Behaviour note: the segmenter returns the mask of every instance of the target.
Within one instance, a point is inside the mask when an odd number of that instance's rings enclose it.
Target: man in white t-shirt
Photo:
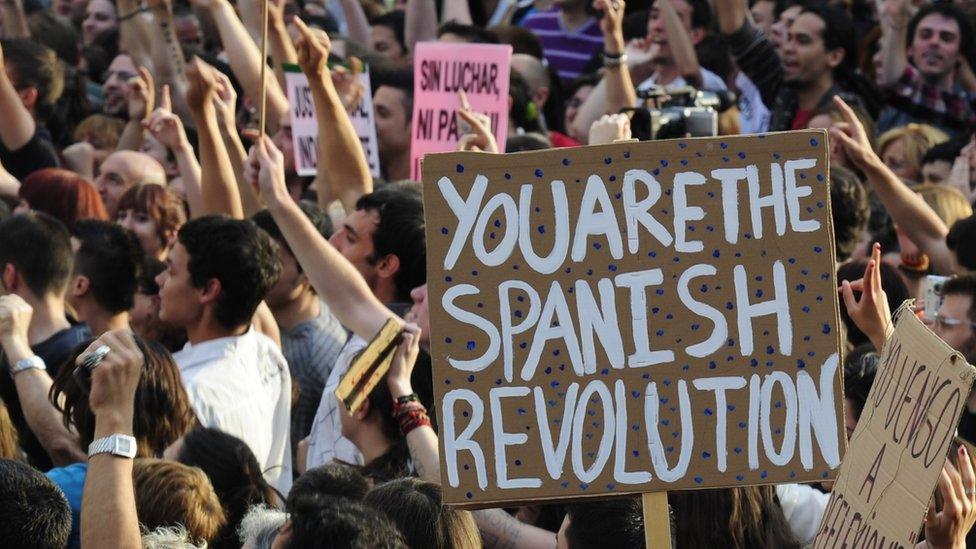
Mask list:
[[[187,329],[189,343],[175,356],[190,402],[201,424],[234,435],[247,443],[261,466],[268,481],[285,495],[289,491],[292,479],[290,436],[291,381],[287,363],[274,342],[251,327],[251,320],[258,306],[279,275],[279,268],[274,247],[269,237],[252,222],[217,216],[207,216],[190,221],[179,230],[178,239],[167,260],[167,269],[158,276],[161,320]]]

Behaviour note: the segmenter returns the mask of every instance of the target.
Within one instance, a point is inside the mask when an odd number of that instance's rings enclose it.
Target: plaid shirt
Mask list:
[[[976,113],[974,106],[976,95],[965,91],[958,85],[951,90],[946,90],[925,82],[920,72],[909,64],[902,75],[889,91],[889,103],[892,107],[924,122],[939,126],[960,130],[970,127],[976,122]]]

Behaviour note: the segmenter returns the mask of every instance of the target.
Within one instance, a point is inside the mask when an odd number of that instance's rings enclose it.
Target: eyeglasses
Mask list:
[[[968,324],[968,325],[976,329],[976,322],[947,317],[937,313],[934,319],[935,326],[940,329],[949,329]]]

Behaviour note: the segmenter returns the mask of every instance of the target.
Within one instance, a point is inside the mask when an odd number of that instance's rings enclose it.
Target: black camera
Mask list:
[[[698,90],[689,86],[675,88],[652,87],[646,90],[638,91],[638,97],[644,102],[644,106],[623,111],[632,113],[631,120],[632,136],[642,141],[660,139],[667,139],[689,137],[708,137],[718,135],[718,114],[726,110],[735,104],[735,95],[728,91],[715,92]]]

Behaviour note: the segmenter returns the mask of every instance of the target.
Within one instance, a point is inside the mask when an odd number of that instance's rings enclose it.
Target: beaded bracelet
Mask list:
[[[407,401],[403,403],[395,402],[393,406],[393,417],[398,419],[404,414],[416,411],[420,411],[426,413],[426,409],[419,401]]]
[[[425,412],[416,411],[405,415],[400,418],[400,429],[404,436],[405,436],[415,429],[422,426],[432,426],[431,421]]]

